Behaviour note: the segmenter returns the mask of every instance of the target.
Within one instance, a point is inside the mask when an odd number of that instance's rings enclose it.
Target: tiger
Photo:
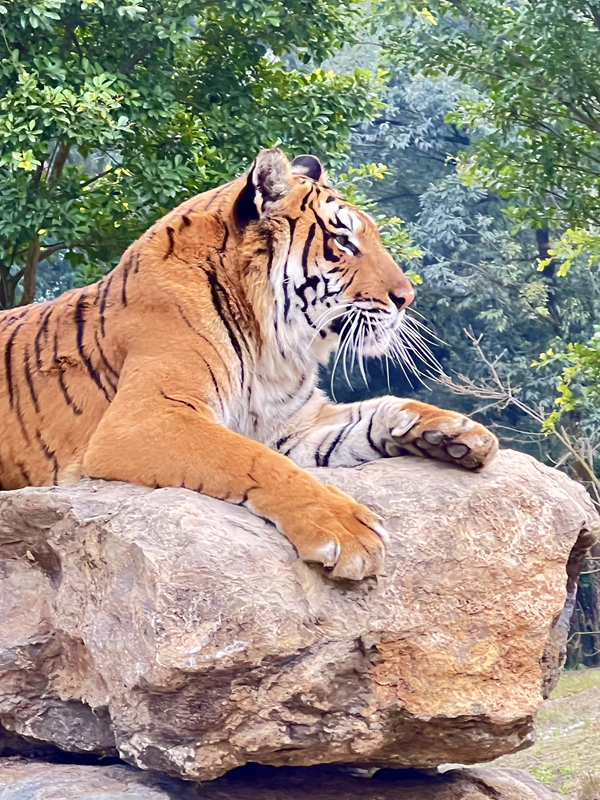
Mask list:
[[[85,478],[128,482],[149,487],[181,487],[245,507],[270,522],[294,545],[302,561],[321,563],[333,578],[357,581],[383,572],[388,535],[378,514],[308,472],[306,467],[355,466],[380,458],[410,454],[448,461],[475,472],[490,463],[499,446],[492,432],[466,416],[415,400],[386,396],[348,404],[330,402],[318,385],[318,371],[354,327],[362,325],[364,354],[379,355],[389,348],[414,296],[413,286],[382,243],[374,220],[330,187],[319,159],[307,154],[290,161],[280,148],[263,149],[243,176],[187,200],[159,220],[126,250],[117,266],[95,284],[71,290],[53,300],[0,313],[0,337],[4,353],[0,383],[0,489],[7,490]]]

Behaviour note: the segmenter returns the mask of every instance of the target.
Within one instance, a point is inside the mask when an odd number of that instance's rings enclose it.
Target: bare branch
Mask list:
[[[446,375],[441,375],[438,381],[454,394],[473,397],[487,401],[486,409],[493,407],[503,410],[512,405],[541,425],[545,420],[546,416],[542,408],[534,409],[518,398],[519,388],[512,389],[508,378],[503,379],[498,371],[497,366],[504,354],[491,359],[485,354],[481,346],[482,335],[477,338],[470,327],[464,330],[477,353],[478,358],[487,368],[491,378],[475,380],[460,374],[454,379]],[[572,438],[563,427],[559,428],[554,427],[549,433],[559,441],[568,455],[582,468],[595,504],[600,507],[600,481],[594,471],[593,455],[596,449],[587,438],[574,443]],[[580,448],[587,447],[587,459],[577,448],[577,443]],[[567,458],[563,457],[556,463],[561,464],[566,463]],[[583,474],[579,473],[581,482],[583,482]]]

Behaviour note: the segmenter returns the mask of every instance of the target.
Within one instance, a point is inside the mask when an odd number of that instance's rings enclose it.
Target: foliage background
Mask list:
[[[322,60],[347,40],[361,15],[359,3],[256,0],[143,0],[26,0],[0,6],[0,308],[31,301],[35,297],[37,266],[56,252],[69,261],[79,282],[90,282],[112,266],[125,247],[162,214],[185,197],[228,180],[240,173],[260,148],[280,143],[292,154],[311,151],[335,165],[344,161],[351,122],[372,118],[380,107],[378,74],[358,68],[339,74],[316,67],[300,71],[286,68],[279,57],[292,50],[300,64]],[[66,286],[55,265],[40,276],[40,291],[45,297]]]

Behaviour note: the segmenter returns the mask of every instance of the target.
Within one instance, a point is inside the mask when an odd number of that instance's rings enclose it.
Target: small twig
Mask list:
[[[511,388],[509,379],[503,380],[498,371],[497,367],[505,352],[492,359],[486,356],[481,345],[483,335],[476,337],[470,326],[464,330],[476,351],[479,359],[487,368],[491,377],[490,382],[483,381],[477,382],[467,376],[458,374],[457,381],[444,374],[439,380],[441,384],[457,395],[468,396],[487,401],[487,405],[478,410],[486,410],[493,407],[503,410],[512,405],[541,425],[546,418],[542,409],[535,409],[526,404],[516,396],[520,390]],[[589,478],[593,492],[593,501],[600,507],[600,481],[594,471],[593,456],[599,445],[592,446],[590,442],[580,444],[581,448],[587,446],[587,458],[577,450],[565,429],[554,427],[551,432],[562,445],[567,453],[558,460],[557,466],[564,464],[569,456],[579,463]]]
[[[583,635],[600,635],[600,630],[595,630],[597,631],[577,631],[570,635],[567,641],[568,642],[576,636]]]

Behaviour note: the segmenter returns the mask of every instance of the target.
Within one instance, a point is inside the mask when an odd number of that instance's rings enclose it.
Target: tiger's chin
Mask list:
[[[385,322],[378,320],[376,324],[365,323],[359,330],[363,331],[360,336],[356,336],[356,326],[349,325],[337,319],[329,326],[327,341],[334,341],[336,347],[342,347],[347,339],[352,339],[352,349],[359,349],[362,357],[381,357],[391,354],[403,319],[403,312],[401,312],[396,319],[386,319]]]

